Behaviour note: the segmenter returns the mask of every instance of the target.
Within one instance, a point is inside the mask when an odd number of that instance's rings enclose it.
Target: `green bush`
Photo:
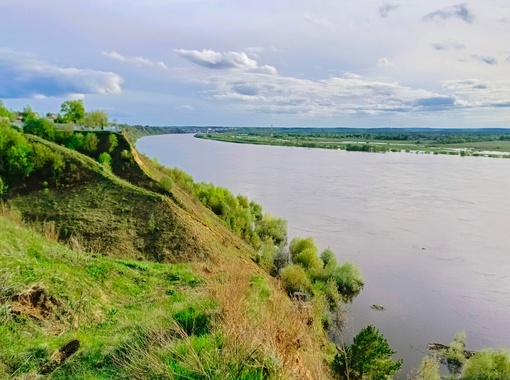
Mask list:
[[[327,248],[321,253],[320,258],[322,261],[324,265],[324,267],[334,267],[338,264],[337,263],[336,257],[333,251],[329,248]]]
[[[103,165],[103,166],[109,170],[111,170],[112,159],[110,155],[106,152],[104,152],[100,154],[98,158],[98,162]]]
[[[496,350],[487,349],[477,353],[467,361],[464,376],[464,380],[489,380],[510,379],[510,352],[504,349]]]
[[[174,184],[173,180],[168,176],[166,175],[164,175],[160,180],[159,182],[162,188],[167,191],[170,192],[171,192],[172,188],[173,188]]]
[[[36,135],[44,139],[51,141],[55,141],[57,137],[57,129],[52,121],[45,118],[40,118],[38,119],[29,119],[25,124],[23,128],[24,133]]]
[[[293,258],[293,262],[300,265],[307,271],[313,274],[320,272],[323,267],[323,262],[319,258],[315,249],[307,248],[299,253]]]
[[[358,268],[356,265],[350,262],[348,262],[338,267],[333,271],[332,276],[336,283],[339,291],[345,298],[349,299],[353,297],[359,293],[363,289],[364,285],[364,281]]]
[[[299,254],[301,252],[307,249],[313,250],[316,254],[318,253],[318,249],[312,237],[305,238],[295,237],[291,242],[289,248],[291,254],[293,258]]]
[[[301,291],[306,292],[310,290],[311,283],[304,270],[300,265],[292,264],[287,266],[280,270],[280,277],[284,288],[289,294],[293,293],[297,291]]]
[[[118,145],[118,140],[116,135],[112,133],[108,135],[108,152],[113,152],[113,151]]]
[[[96,152],[99,140],[95,133],[87,133],[85,136],[81,149],[89,153],[93,153]]]

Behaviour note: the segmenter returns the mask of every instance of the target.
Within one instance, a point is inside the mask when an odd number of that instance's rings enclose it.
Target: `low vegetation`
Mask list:
[[[478,156],[510,158],[510,132],[505,129],[431,129],[423,128],[409,129],[379,128],[369,129],[347,128],[232,128],[227,130],[200,132],[194,136],[201,138],[227,142],[300,147],[307,148],[338,149],[353,151],[382,153],[391,152],[411,152],[415,153],[457,155],[464,156]]]

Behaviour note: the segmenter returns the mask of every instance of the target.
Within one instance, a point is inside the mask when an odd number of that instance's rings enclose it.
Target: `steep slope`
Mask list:
[[[47,168],[32,173],[26,180],[13,183],[6,197],[8,204],[18,210],[24,218],[74,247],[72,251],[35,233],[5,217],[1,217],[0,282],[0,317],[5,328],[0,334],[0,376],[27,378],[38,373],[51,378],[192,378],[196,379],[329,378],[323,355],[331,355],[320,322],[313,319],[315,311],[291,301],[275,280],[253,262],[254,251],[225,227],[215,215],[177,184],[168,192],[158,187],[159,168],[140,157],[135,160],[123,153],[127,147],[119,136],[118,152],[113,151],[113,172],[82,154],[31,136],[31,144],[43,146],[63,157],[64,166],[57,175]],[[66,345],[76,339],[81,343],[76,353],[68,356]],[[62,355],[71,357],[60,365],[54,360]],[[45,304],[43,312],[29,313]],[[115,167],[115,161],[123,159],[125,163]],[[29,306],[24,309],[19,306],[20,300]]]

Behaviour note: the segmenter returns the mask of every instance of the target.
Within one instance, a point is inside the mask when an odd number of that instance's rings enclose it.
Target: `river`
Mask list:
[[[510,160],[504,159],[399,153],[382,154],[299,148],[236,144],[197,139],[190,135],[162,135],[141,138],[137,143],[137,149],[167,166],[181,168],[193,176],[196,181],[204,181],[228,188],[235,194],[240,193],[261,204],[265,211],[288,220],[289,238],[312,236],[321,250],[331,246],[340,261],[353,261],[360,267],[366,282],[365,288],[348,309],[345,336],[347,340],[368,324],[375,324],[398,353],[394,356],[405,360],[399,379],[418,366],[429,342],[449,343],[456,332],[463,330],[468,334],[468,349],[510,346],[510,167]],[[369,307],[374,304],[382,305],[386,310],[377,312]]]

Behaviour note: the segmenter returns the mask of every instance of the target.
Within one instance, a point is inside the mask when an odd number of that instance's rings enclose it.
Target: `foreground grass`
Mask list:
[[[195,273],[189,264],[163,264],[114,259],[73,251],[47,239],[1,216],[0,248],[0,378],[40,372],[44,365],[50,361],[52,353],[68,341],[76,338],[80,343],[80,351],[54,373],[52,378],[136,378],[134,370],[126,359],[139,347],[161,349],[157,336],[162,330],[167,331],[169,350],[177,349],[183,345],[200,343],[195,340],[217,339],[209,328],[218,305],[204,292],[204,279]],[[145,362],[149,373],[159,370]],[[150,358],[137,355],[143,363]],[[37,300],[29,296],[37,292]]]
[[[316,349],[323,333],[318,330],[311,334],[302,314],[278,287],[274,279],[255,271],[251,261],[233,259],[215,263],[169,264],[111,258],[69,249],[4,216],[0,216],[0,362],[0,378],[32,379],[42,377],[54,379],[109,379],[113,378],[154,379],[192,378],[197,379],[329,378],[323,365],[325,354]],[[79,350],[62,363],[55,359],[60,348],[75,340],[79,342]]]

